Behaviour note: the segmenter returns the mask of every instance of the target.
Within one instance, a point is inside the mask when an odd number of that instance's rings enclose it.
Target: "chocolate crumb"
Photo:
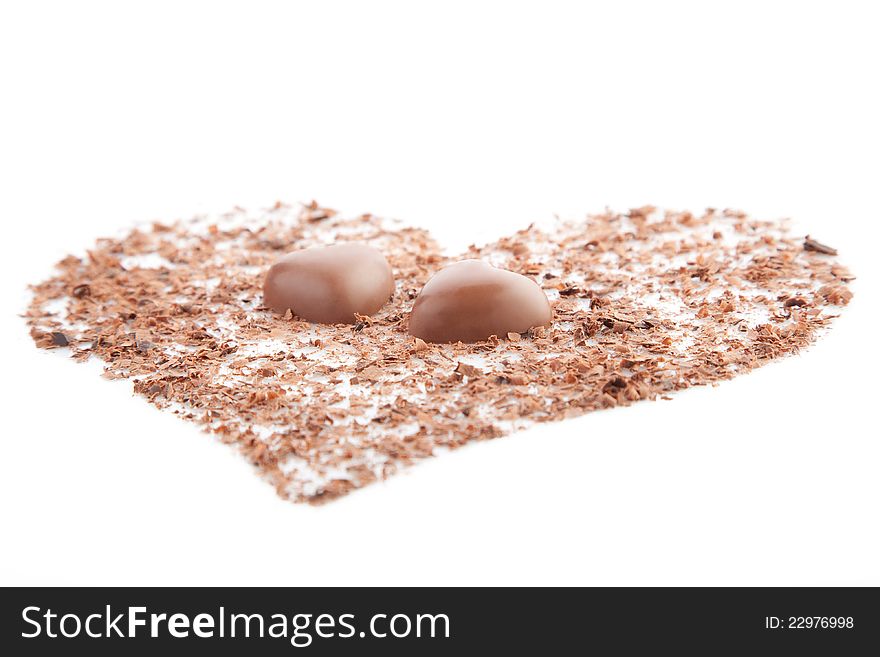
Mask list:
[[[87,284],[79,284],[73,288],[71,293],[73,297],[78,298],[82,298],[90,296],[91,292],[91,287]]]
[[[470,377],[474,377],[481,376],[485,373],[478,368],[463,362],[459,361],[455,370],[457,373]]]
[[[837,249],[831,247],[823,244],[813,239],[808,234],[804,241],[803,246],[804,250],[834,256],[838,255]]]
[[[52,331],[51,334],[52,341],[55,346],[64,347],[69,346],[69,341],[67,337],[64,333],[56,331]]]

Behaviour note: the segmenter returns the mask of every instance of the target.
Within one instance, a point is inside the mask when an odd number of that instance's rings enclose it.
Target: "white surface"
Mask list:
[[[0,206],[3,218],[3,445],[0,463],[0,584],[880,584],[879,449],[876,427],[878,248],[878,16],[871,3],[641,3],[561,4],[287,3],[41,3],[5,4],[0,12]],[[131,395],[129,385],[107,383],[92,369],[34,349],[20,317],[26,284],[43,279],[57,259],[133,222],[314,198],[349,212],[372,211],[431,228],[454,249],[556,213],[570,216],[649,203],[676,208],[740,207],[760,216],[793,216],[804,231],[836,247],[857,276],[855,299],[827,337],[807,352],[716,388],[693,390],[669,402],[637,404],[460,450],[319,509],[283,503],[235,452]]]

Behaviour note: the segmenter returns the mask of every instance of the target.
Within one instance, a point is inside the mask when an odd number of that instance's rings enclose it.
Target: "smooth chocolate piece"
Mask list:
[[[282,313],[290,309],[293,314],[311,322],[331,324],[355,322],[355,314],[372,315],[388,302],[394,291],[394,283],[390,265],[379,251],[367,245],[353,243],[306,249],[285,255],[272,266],[266,275],[263,291],[265,305]]]
[[[511,332],[522,333],[533,327],[548,325],[553,317],[547,296],[534,281],[517,273],[497,268],[480,260],[464,260],[444,268],[427,282],[416,301],[409,319],[409,334],[429,342],[474,342],[487,339],[492,335],[502,337]]]

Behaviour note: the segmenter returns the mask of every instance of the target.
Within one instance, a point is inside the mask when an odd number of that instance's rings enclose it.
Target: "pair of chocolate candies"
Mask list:
[[[504,336],[511,332],[522,333],[533,327],[549,325],[552,315],[550,305],[542,289],[532,280],[514,272],[497,268],[485,262],[471,259],[454,263],[442,269],[429,279],[416,300],[409,318],[409,333],[428,342],[440,343],[482,341],[493,335]],[[285,255],[270,267],[264,282],[264,305],[282,314],[288,310],[306,321],[331,324],[355,322],[355,314],[373,315],[391,299],[395,289],[391,266],[381,252],[364,244],[350,243],[305,249]]]

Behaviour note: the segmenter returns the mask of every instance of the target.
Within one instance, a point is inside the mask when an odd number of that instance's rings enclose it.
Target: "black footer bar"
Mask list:
[[[880,648],[880,597],[874,588],[563,588],[42,588],[2,589],[2,643],[4,654],[57,654],[80,648],[92,655],[119,655],[140,647],[163,655],[190,654],[194,648],[233,654],[352,654],[375,650],[387,655],[445,655],[461,649],[511,650],[519,654],[569,654],[572,648],[612,650],[625,654],[644,647],[673,648],[680,654],[712,654],[723,649],[797,651],[801,654],[847,654]]]

